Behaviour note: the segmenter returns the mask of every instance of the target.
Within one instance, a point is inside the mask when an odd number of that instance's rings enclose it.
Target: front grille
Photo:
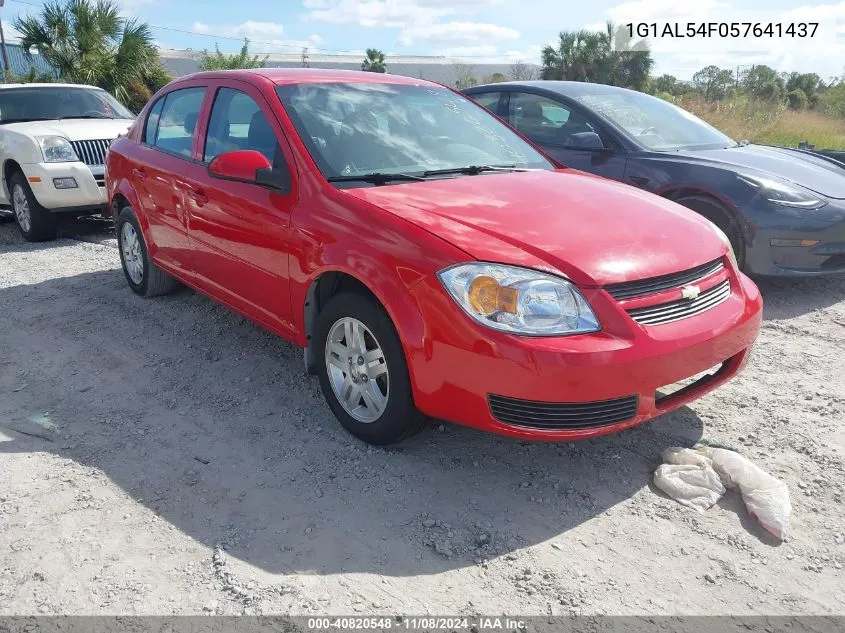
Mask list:
[[[616,300],[638,297],[688,285],[705,278],[723,269],[724,265],[720,258],[694,268],[684,271],[636,281],[618,283],[605,286],[605,290]]]
[[[95,140],[71,141],[71,145],[79,158],[84,163],[91,166],[104,164],[105,154],[111,142],[111,139],[101,139]]]
[[[548,430],[582,429],[609,425],[629,420],[637,414],[638,398],[634,395],[610,400],[574,403],[558,403],[524,400],[489,394],[488,401],[492,414],[499,421],[516,426]]]
[[[703,292],[696,298],[692,300],[684,299],[647,307],[627,310],[628,314],[637,322],[644,325],[658,325],[672,322],[699,314],[716,306],[727,300],[730,295],[730,281],[726,280]]]

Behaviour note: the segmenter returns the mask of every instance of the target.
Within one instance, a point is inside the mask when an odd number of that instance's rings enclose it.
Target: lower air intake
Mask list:
[[[489,394],[488,399],[492,414],[496,419],[509,425],[546,430],[569,430],[599,427],[619,423],[633,418],[637,413],[638,399],[635,395],[610,400],[572,403],[558,403],[524,400]]]

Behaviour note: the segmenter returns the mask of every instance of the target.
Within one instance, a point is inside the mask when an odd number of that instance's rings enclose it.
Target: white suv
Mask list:
[[[28,241],[41,241],[55,239],[57,230],[57,213],[67,213],[78,215],[104,212],[106,203],[104,165],[106,152],[111,141],[127,131],[134,119],[133,115],[110,94],[96,87],[72,84],[0,84],[0,161],[2,180],[0,191],[0,208],[11,209],[21,232]]]

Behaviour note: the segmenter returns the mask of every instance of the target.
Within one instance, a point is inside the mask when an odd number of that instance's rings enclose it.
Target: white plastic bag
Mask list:
[[[682,504],[703,512],[716,503],[725,494],[725,488],[722,484],[718,475],[712,467],[704,463],[699,464],[663,464],[658,467],[654,476],[655,485],[665,493]]]
[[[739,490],[750,515],[756,518],[767,531],[782,540],[788,536],[791,507],[788,489],[784,483],[766,472],[738,453],[728,450],[703,446],[696,449],[702,454],[710,458],[713,467],[725,485]]]

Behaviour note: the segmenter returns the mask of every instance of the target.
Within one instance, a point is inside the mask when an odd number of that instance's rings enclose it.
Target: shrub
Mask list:
[[[668,92],[657,92],[654,96],[669,102],[671,103],[675,103],[675,97],[671,94]]]
[[[840,118],[845,119],[845,83],[841,83],[828,89],[823,95],[824,111],[828,114]]]
[[[803,110],[807,108],[808,104],[808,98],[804,91],[799,88],[797,88],[790,91],[787,95],[787,101],[790,109],[795,110]]]

